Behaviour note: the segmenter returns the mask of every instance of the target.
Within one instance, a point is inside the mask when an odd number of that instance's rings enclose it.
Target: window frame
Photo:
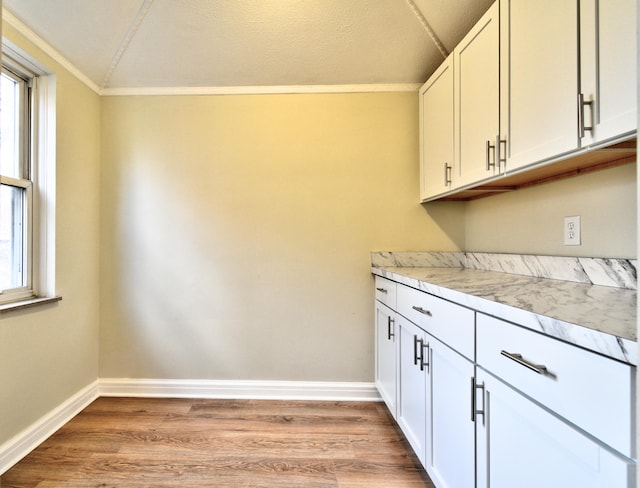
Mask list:
[[[56,115],[55,110],[55,75],[50,71],[7,39],[2,38],[2,72],[15,79],[27,81],[25,93],[26,101],[23,111],[23,120],[29,120],[29,126],[23,128],[21,147],[24,168],[18,178],[0,176],[3,184],[25,188],[25,199],[27,208],[24,212],[25,225],[23,247],[26,254],[25,278],[23,282],[23,286],[0,291],[0,313],[38,303],[52,301],[55,296],[55,142],[56,135],[55,126]]]
[[[12,60],[3,59],[1,67],[2,75],[13,81],[16,85],[16,112],[15,143],[17,151],[17,175],[5,175],[0,172],[0,185],[19,190],[22,202],[20,211],[21,215],[20,221],[22,228],[21,235],[14,238],[19,248],[20,262],[13,264],[19,268],[20,280],[20,286],[0,290],[0,303],[34,297],[37,282],[34,275],[34,270],[37,264],[34,260],[36,256],[33,251],[34,233],[34,207],[33,176],[37,173],[33,156],[34,129],[37,125],[37,111],[34,110],[36,94],[34,90],[36,75],[29,71],[16,65]]]

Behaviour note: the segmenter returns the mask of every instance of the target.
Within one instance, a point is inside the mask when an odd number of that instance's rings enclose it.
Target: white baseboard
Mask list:
[[[96,380],[78,392],[47,414],[12,438],[0,445],[0,475],[5,472],[43,442],[98,397],[98,381]]]
[[[99,396],[121,396],[179,398],[195,398],[297,400],[358,401],[382,401],[374,383],[358,382],[314,382],[292,381],[244,381],[222,380],[195,380],[104,378],[99,380]]]

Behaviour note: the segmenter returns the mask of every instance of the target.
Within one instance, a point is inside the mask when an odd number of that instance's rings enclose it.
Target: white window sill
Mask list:
[[[0,305],[0,314],[11,312],[53,303],[60,301],[63,298],[60,296],[53,297],[36,297],[28,299]]]

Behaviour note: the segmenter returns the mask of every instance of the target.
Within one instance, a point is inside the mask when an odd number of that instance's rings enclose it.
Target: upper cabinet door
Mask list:
[[[637,129],[636,44],[636,0],[580,0],[580,93],[581,137],[581,145],[586,146],[633,133]]]
[[[500,144],[500,156],[506,151],[506,172],[570,152],[578,148],[578,103],[576,90],[578,85],[578,5],[576,0],[501,0],[501,139],[506,140],[506,144]]]
[[[459,186],[480,181],[500,173],[500,167],[496,152],[496,141],[499,131],[499,18],[498,1],[487,12],[454,50],[455,72],[456,127],[455,136],[456,155],[459,179]]]
[[[451,190],[453,186],[454,146],[454,104],[453,100],[454,90],[453,59],[451,54],[422,87],[420,91],[419,105],[420,111],[420,174],[421,180],[420,195],[422,202],[428,198]]]

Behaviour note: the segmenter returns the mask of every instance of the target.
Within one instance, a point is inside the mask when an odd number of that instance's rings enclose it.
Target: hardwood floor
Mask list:
[[[0,488],[117,488],[140,487],[167,488],[174,487],[293,488],[433,488],[432,484],[426,475],[382,403],[280,401],[99,398],[28,456],[0,477]]]

